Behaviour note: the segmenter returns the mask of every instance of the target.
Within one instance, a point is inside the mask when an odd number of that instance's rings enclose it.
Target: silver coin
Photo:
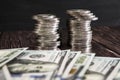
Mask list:
[[[91,46],[92,34],[91,26],[90,25],[92,20],[97,20],[97,16],[96,18],[94,14],[93,16],[93,12],[92,14],[89,10],[75,9],[71,9],[73,10],[67,10],[67,13],[74,17],[74,19],[70,19],[70,30],[71,42],[71,46],[72,46],[71,50],[77,50],[77,51],[81,50],[83,52],[90,52],[91,50],[92,44]]]
[[[49,50],[53,49],[57,49],[57,48],[60,44],[61,43],[57,41],[59,37],[59,35],[57,31],[58,30],[58,26],[60,21],[59,22],[59,17],[58,19],[55,15],[47,14],[39,14],[34,16],[33,15],[33,19],[37,21],[37,25],[36,23],[34,32],[35,33],[39,36],[37,40],[39,42],[38,46],[39,44],[38,48],[41,49],[49,49],[47,50],[51,49]]]

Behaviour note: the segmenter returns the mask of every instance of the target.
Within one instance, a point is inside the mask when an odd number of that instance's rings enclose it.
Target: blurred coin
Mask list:
[[[94,14],[93,16],[93,12],[92,14],[89,10],[79,9],[70,9],[72,10],[67,10],[67,13],[74,17],[74,20],[73,18],[71,19],[70,20],[70,29],[71,43],[72,49],[70,50],[75,50],[85,52],[90,52],[91,50],[91,46],[92,48],[91,44],[92,36],[91,26],[90,25],[92,20],[97,20],[97,16],[96,18]]]
[[[57,41],[59,37],[59,35],[57,31],[58,29],[59,21],[59,17],[58,19],[55,15],[47,14],[39,14],[34,16],[33,15],[33,19],[34,19],[38,21],[35,27],[34,33],[35,33],[39,36],[37,40],[39,42],[38,46],[39,44],[38,48],[41,49],[50,49],[48,50],[56,48],[58,48],[56,47],[60,45],[60,42]]]

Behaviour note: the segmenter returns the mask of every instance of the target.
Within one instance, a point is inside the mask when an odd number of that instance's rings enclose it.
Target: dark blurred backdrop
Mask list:
[[[33,29],[36,22],[32,18],[33,15],[43,13],[47,13],[57,15],[55,16],[60,17],[61,23],[60,21],[60,26],[62,29],[66,29],[67,27],[66,28],[67,19],[70,17],[66,14],[66,10],[69,9],[88,9],[92,11],[99,19],[98,21],[92,22],[91,26],[119,26],[120,24],[120,0],[1,0],[0,5],[0,31],[13,30],[29,30]]]

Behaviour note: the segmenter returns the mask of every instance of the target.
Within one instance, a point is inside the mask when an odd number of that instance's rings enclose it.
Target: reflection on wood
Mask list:
[[[92,52],[95,52],[97,56],[103,56],[116,57],[120,57],[120,55],[117,53],[109,49],[103,45],[93,40],[92,43]]]
[[[99,45],[105,46],[104,47],[104,48],[108,49],[108,52],[112,52],[113,54],[113,55],[110,56],[119,56],[114,54],[117,54],[119,54],[120,56],[120,27],[93,27],[93,43],[94,41],[93,46],[96,42],[97,44],[95,45],[100,44],[98,45],[99,49],[101,47]],[[99,51],[102,51],[103,50],[103,46],[102,49]],[[104,52],[105,53],[101,53],[101,55],[106,53]],[[96,47],[92,46],[95,47],[92,49],[96,50],[94,48]]]

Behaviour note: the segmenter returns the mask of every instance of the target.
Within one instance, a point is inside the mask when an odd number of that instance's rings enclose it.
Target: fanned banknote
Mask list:
[[[12,78],[16,80],[18,79],[33,80],[49,80],[53,77],[51,76],[54,76],[55,71],[58,69],[62,59],[63,59],[65,58],[61,58],[69,51],[67,50],[59,51],[53,50],[55,51],[51,50],[27,50],[25,51],[14,60],[13,61],[8,63],[7,65],[9,70],[12,75]]]
[[[4,63],[5,64],[1,66],[0,75],[0,80],[120,80],[120,58],[106,57],[101,57],[95,56],[95,53],[81,53],[81,51],[60,50],[26,50],[26,48],[15,48],[13,49],[9,49],[1,50],[2,54],[0,56],[1,61],[3,61],[6,59],[6,55],[8,56],[9,54],[15,56],[9,57],[10,59],[8,62]],[[5,52],[7,54],[4,56],[3,56]]]
[[[4,49],[0,50],[0,67],[1,67],[7,63],[15,58],[19,55],[28,48],[15,48],[13,49]]]
[[[95,57],[92,62],[92,64],[89,68],[88,70],[90,73],[88,74],[94,73],[92,72],[98,73],[100,79],[102,80],[103,78],[101,77],[104,77],[105,80],[113,80],[114,78],[117,74],[120,68],[120,58],[105,57]],[[95,80],[94,76],[93,79],[94,80]]]

